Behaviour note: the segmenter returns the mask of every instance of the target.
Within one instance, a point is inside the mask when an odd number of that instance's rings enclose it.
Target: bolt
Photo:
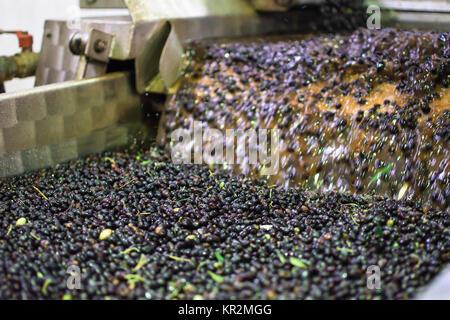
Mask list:
[[[94,48],[95,52],[100,54],[101,53],[105,51],[107,46],[107,42],[105,40],[97,39],[94,44]]]
[[[69,47],[72,53],[76,55],[80,55],[84,54],[87,42],[87,35],[85,34],[79,33],[75,33],[71,38],[69,43]]]

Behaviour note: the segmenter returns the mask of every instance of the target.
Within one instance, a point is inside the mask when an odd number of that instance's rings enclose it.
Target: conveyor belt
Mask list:
[[[170,101],[166,115],[161,123],[167,135],[179,127],[192,129],[194,119],[206,123],[212,128],[265,129],[277,128],[281,131],[280,150],[280,171],[275,175],[268,177],[269,181],[286,187],[299,186],[324,191],[335,190],[365,193],[373,191],[398,199],[423,200],[437,206],[448,207],[450,198],[449,137],[450,116],[449,109],[450,96],[449,83],[449,33],[441,33],[401,31],[385,29],[378,32],[359,30],[350,35],[326,35],[286,40],[219,41],[191,46],[192,55],[186,76],[178,92]],[[245,164],[235,167],[237,172],[256,175],[260,167]],[[163,143],[169,140],[162,137]]]

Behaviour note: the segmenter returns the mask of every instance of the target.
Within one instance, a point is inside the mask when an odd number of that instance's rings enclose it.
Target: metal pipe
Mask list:
[[[39,59],[39,54],[29,51],[25,51],[20,53],[13,56],[0,56],[0,83],[10,80],[14,78],[24,78],[35,75]]]

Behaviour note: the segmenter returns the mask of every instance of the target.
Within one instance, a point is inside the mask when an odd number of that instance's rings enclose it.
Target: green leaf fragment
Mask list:
[[[36,235],[34,233],[30,233],[30,236],[34,238],[35,240],[40,241],[40,238]]]
[[[190,262],[191,260],[189,259],[178,257],[170,255],[168,257],[176,261]]]
[[[144,282],[146,280],[142,276],[134,274],[128,274],[123,277],[127,280],[128,284],[131,288],[134,288],[136,284],[136,283],[140,282]]]
[[[394,164],[390,163],[384,168],[376,173],[370,181],[368,185],[369,186],[373,183],[377,182],[382,176],[383,175],[389,172],[393,165]]]
[[[348,248],[337,248],[338,251],[340,251],[344,252],[344,254],[350,253],[354,253],[355,251],[355,250]]]
[[[11,232],[13,228],[13,225],[10,225],[8,230],[6,236],[10,236],[9,235]]]
[[[145,277],[144,279],[142,276],[135,274],[128,274],[123,277],[127,280],[130,280],[135,281],[133,280],[145,281]]]
[[[301,268],[307,269],[307,262],[294,257],[291,257],[289,260],[289,261],[293,266]]]
[[[225,258],[218,252],[216,252],[215,255],[216,259],[220,262],[225,262]]]
[[[44,295],[47,295],[47,289],[50,284],[53,281],[50,279],[46,279],[43,285],[41,290]]]
[[[114,159],[109,157],[107,157],[103,158],[107,161],[111,162],[112,164],[116,164],[115,160]]]
[[[17,220],[15,225],[19,227],[22,226],[24,226],[27,222],[26,218],[22,217]]]
[[[381,226],[377,226],[375,229],[375,234],[379,236],[382,236],[383,234],[383,230]]]
[[[139,249],[134,247],[131,247],[119,253],[122,254],[129,254],[134,251],[139,253],[140,251]]]
[[[174,289],[170,294],[166,296],[166,300],[170,300],[174,299],[179,295],[179,291],[178,289]]]
[[[282,252],[276,251],[276,253],[278,257],[282,264],[284,264],[286,261],[285,257],[283,256],[284,255],[280,253]]]
[[[198,273],[200,269],[206,264],[208,263],[205,261],[201,262],[197,267],[196,270]]]
[[[208,273],[214,281],[218,283],[222,283],[225,279],[224,277],[216,274],[210,271],[208,271]]]
[[[145,264],[149,262],[149,261],[144,254],[142,254],[139,261],[135,267],[133,268],[133,272],[135,272],[142,268]]]
[[[155,169],[160,166],[166,164],[163,162],[157,162],[159,163],[155,163],[154,166]]]

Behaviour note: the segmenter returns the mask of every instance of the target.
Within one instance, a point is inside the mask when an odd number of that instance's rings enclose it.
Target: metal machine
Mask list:
[[[324,1],[246,0],[221,0],[217,1],[197,0],[149,0],[101,1],[86,0],[80,2],[83,8],[114,7],[128,6],[130,16],[86,18],[75,21],[46,21],[40,58],[26,50],[17,57],[6,59],[13,62],[27,54],[27,66],[1,78],[0,82],[15,76],[28,76],[36,72],[36,88],[25,92],[0,95],[0,176],[19,174],[25,171],[45,167],[83,155],[126,143],[129,136],[139,128],[136,120],[140,115],[140,93],[149,92],[166,94],[171,92],[179,77],[183,58],[183,43],[188,40],[197,39],[305,32],[309,27],[311,12],[321,5]],[[379,1],[383,9],[383,26],[395,25],[448,30],[450,22],[450,4],[445,1]]]
[[[311,15],[324,1],[287,0],[133,0],[117,1],[81,0],[82,8],[97,8],[101,7],[128,8],[130,15],[114,17],[83,18],[79,22],[50,20],[45,22],[42,49],[39,56],[29,51],[30,37],[23,33],[17,33],[24,51],[19,56],[0,59],[0,83],[14,77],[36,76],[35,88],[24,92],[0,94],[0,176],[16,175],[27,171],[51,166],[84,155],[127,144],[141,127],[141,95],[145,93],[169,94],[174,92],[183,66],[184,45],[185,41],[221,37],[253,36],[271,34],[300,33],[308,29]],[[450,27],[450,3],[446,1],[384,1],[369,1],[381,5],[383,26],[413,27],[448,31]],[[448,271],[440,283],[449,279]],[[27,59],[27,63],[21,63],[21,59]],[[159,105],[155,111],[163,111]],[[18,65],[27,66],[21,69]]]

